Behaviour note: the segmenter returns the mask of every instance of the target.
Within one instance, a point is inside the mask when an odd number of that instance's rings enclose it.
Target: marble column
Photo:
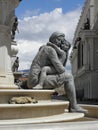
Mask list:
[[[14,89],[18,88],[14,83],[14,78],[11,68],[11,30],[12,20],[15,16],[14,11],[15,13],[15,8],[18,6],[19,2],[19,0],[0,0],[0,58],[1,56],[0,61],[0,89],[12,89],[10,88]]]
[[[93,29],[95,17],[95,11],[94,0],[91,0],[90,3],[90,29]]]

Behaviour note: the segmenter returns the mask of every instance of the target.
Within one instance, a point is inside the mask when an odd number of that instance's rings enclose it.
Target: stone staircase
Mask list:
[[[23,124],[30,123],[28,124],[37,123],[45,123],[56,122],[71,121],[78,120],[84,117],[84,114],[82,113],[70,113],[68,112],[68,108],[69,102],[67,101],[55,100],[51,98],[53,93],[54,93],[54,90],[25,90],[19,89],[21,90],[0,90],[0,125],[13,124]],[[13,97],[18,97],[20,96],[26,96],[33,97],[39,102],[35,104],[32,103],[24,104],[9,104],[8,101]]]

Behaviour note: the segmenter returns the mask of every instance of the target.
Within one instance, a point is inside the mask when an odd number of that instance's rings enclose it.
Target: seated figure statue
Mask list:
[[[65,70],[65,66],[67,58],[67,53],[68,49],[66,49],[67,51],[63,50],[64,46],[67,45],[68,45],[68,43],[65,39],[65,35],[63,33],[55,32],[50,36],[48,43],[40,48],[31,65],[27,85],[29,89],[32,89],[38,85],[42,82],[41,86],[45,89],[53,89],[60,86],[64,85],[64,88],[66,92],[67,97],[69,101],[69,112],[81,112],[85,113],[88,111],[82,108],[77,104],[75,88],[74,81],[72,74],[66,72]],[[41,78],[41,77],[45,77],[43,81]],[[68,46],[64,47],[67,48],[67,47]],[[42,72],[43,70],[44,72],[44,73]],[[41,75],[45,74],[44,75],[44,76]]]
[[[66,66],[66,64],[68,57],[68,52],[71,46],[70,43],[65,40],[60,46],[60,49],[56,46],[52,44],[50,43],[52,42],[47,43],[47,45],[51,45],[52,46],[56,49],[58,56],[59,59],[63,65],[64,66]],[[34,87],[34,89],[43,89],[45,78],[48,76],[46,75],[55,74],[57,73],[54,67],[52,66],[46,66],[42,68],[41,71],[39,80],[39,84]]]

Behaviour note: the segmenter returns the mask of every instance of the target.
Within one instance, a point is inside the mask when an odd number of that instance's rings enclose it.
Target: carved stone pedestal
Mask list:
[[[0,89],[12,89],[10,88],[14,89],[18,88],[14,83],[14,78],[11,68],[11,32],[14,20],[15,20],[15,8],[19,5],[20,1],[21,0],[0,0]]]
[[[11,68],[11,49],[10,34],[10,30],[8,26],[0,25],[0,58],[1,56],[0,61],[0,88],[4,89],[6,88],[10,89],[8,88],[17,88],[17,87],[14,83],[14,79]]]

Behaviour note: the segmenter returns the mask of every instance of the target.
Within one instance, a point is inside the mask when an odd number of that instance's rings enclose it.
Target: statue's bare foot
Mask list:
[[[43,87],[39,84],[37,85],[32,89],[37,89],[38,90],[43,89]]]
[[[77,105],[73,108],[69,108],[69,112],[78,112],[86,114],[88,113],[88,110],[84,109],[78,105]]]

